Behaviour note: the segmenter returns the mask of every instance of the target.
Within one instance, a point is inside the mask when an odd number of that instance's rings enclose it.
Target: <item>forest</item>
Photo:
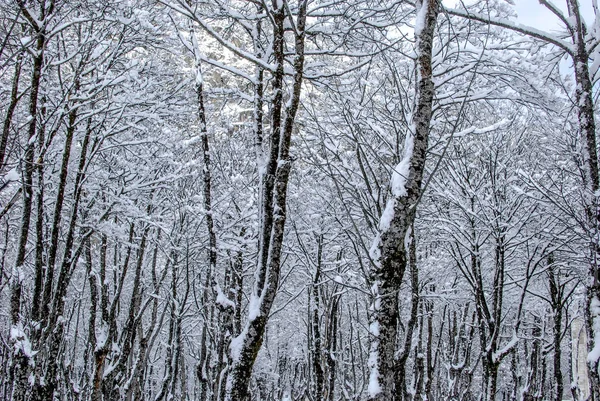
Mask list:
[[[530,8],[554,21],[555,30],[523,23],[516,10],[523,0],[0,0],[0,400],[14,401],[600,401],[600,177],[596,120],[600,112],[600,9],[598,0],[530,0]]]

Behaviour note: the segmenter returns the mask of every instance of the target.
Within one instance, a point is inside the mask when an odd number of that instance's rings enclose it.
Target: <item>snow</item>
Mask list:
[[[96,347],[95,351],[97,351],[101,349],[105,346],[107,340],[107,336],[108,330],[106,326],[102,324],[100,328],[96,330]]]
[[[369,327],[369,332],[376,337],[379,336],[379,322],[377,321],[372,321]]]
[[[457,138],[465,136],[471,134],[483,134],[491,132],[503,127],[511,123],[507,119],[503,119],[495,123],[486,127],[479,128],[472,126],[462,131],[455,133],[453,137]]]
[[[323,355],[340,359],[334,373],[345,382],[331,396],[350,399],[388,394],[389,375],[384,308],[385,298],[381,266],[383,246],[416,247],[425,282],[435,284],[439,296],[448,301],[448,317],[456,313],[458,347],[454,356],[447,347],[449,331],[440,330],[440,365],[472,372],[473,387],[481,386],[481,346],[475,343],[472,358],[462,358],[480,322],[472,322],[472,281],[466,268],[474,245],[485,285],[493,275],[494,239],[490,233],[499,226],[506,227],[511,269],[503,296],[498,344],[489,350],[498,361],[534,339],[527,331],[512,333],[524,263],[547,266],[541,255],[555,249],[563,270],[575,269],[571,278],[584,276],[585,234],[582,224],[573,231],[570,222],[585,221],[584,208],[575,200],[591,200],[576,175],[576,161],[585,157],[568,96],[576,88],[546,64],[559,62],[559,53],[499,29],[488,30],[453,17],[452,29],[441,29],[449,23],[442,9],[435,32],[434,55],[435,102],[428,153],[436,163],[424,173],[430,186],[415,217],[423,238],[393,231],[415,186],[415,165],[422,163],[416,127],[420,86],[412,48],[425,48],[433,0],[417,0],[401,7],[347,5],[347,14],[334,2],[310,3],[302,105],[289,150],[294,167],[289,183],[277,181],[275,195],[265,192],[266,167],[275,124],[286,119],[285,109],[275,122],[270,7],[262,9],[232,2],[220,7],[186,7],[183,2],[163,1],[157,10],[132,12],[147,3],[125,1],[122,12],[130,18],[102,14],[102,22],[76,24],[68,9],[47,21],[65,31],[64,35],[50,38],[37,109],[48,130],[43,149],[43,176],[34,172],[31,191],[15,193],[10,186],[0,196],[7,232],[0,247],[13,268],[23,207],[19,199],[32,193],[45,198],[33,202],[50,210],[57,196],[66,114],[74,102],[80,106],[72,157],[84,151],[83,138],[91,134],[85,171],[79,171],[75,158],[70,159],[63,208],[73,206],[74,238],[58,233],[58,253],[91,249],[94,264],[87,266],[84,253],[73,265],[66,297],[59,320],[61,340],[75,357],[85,351],[86,308],[78,309],[78,300],[89,293],[86,268],[98,284],[97,324],[90,328],[98,351],[108,351],[104,375],[121,368],[117,361],[127,361],[124,371],[129,378],[149,364],[157,366],[146,383],[163,380],[164,388],[173,391],[164,366],[192,372],[200,355],[208,358],[201,375],[211,382],[227,377],[228,369],[218,372],[222,358],[232,357],[234,364],[257,361],[254,371],[285,400],[292,400],[305,383],[285,381],[311,344],[303,325],[314,304],[306,297],[315,256],[322,257],[324,278],[318,285],[329,302],[320,317],[322,327],[337,324],[340,342],[323,345]],[[22,100],[16,110],[0,184],[16,186],[23,178],[24,121],[34,122]],[[25,304],[22,326],[7,327],[8,354],[33,355],[38,349],[34,334],[45,325],[32,321]],[[36,240],[32,221],[24,249],[27,262],[14,267],[12,280],[23,283],[23,302],[31,301]],[[287,194],[288,219],[281,245],[262,237],[274,234],[264,224],[274,196]],[[600,298],[588,299],[594,319],[590,345],[576,349],[583,368],[600,359]],[[205,211],[202,187],[201,138],[210,138],[213,162],[212,211]],[[122,308],[132,298],[131,263],[143,262],[144,273],[132,332]],[[530,280],[540,296],[524,298],[522,316],[544,316],[545,276],[536,273]],[[220,268],[206,267],[206,216],[213,217],[219,239]],[[286,30],[285,75],[280,93],[289,106],[294,57],[294,32]],[[409,371],[427,349],[415,353],[420,335],[399,332],[397,340],[407,345]],[[220,308],[244,310],[240,330],[225,334]],[[403,319],[407,319],[412,300],[410,283],[404,279],[398,289]],[[206,123],[199,127],[195,85],[204,84]],[[285,26],[290,28],[298,16],[297,6],[276,0],[274,6],[286,8]],[[65,359],[77,373],[95,362],[78,357]],[[182,366],[175,365],[173,346],[187,343]],[[264,250],[270,270],[251,277]],[[47,365],[47,344],[42,344],[35,364]],[[209,353],[196,353],[202,332],[208,340]],[[352,42],[355,27],[366,34],[368,44]],[[569,321],[576,315],[578,299],[568,298]],[[589,58],[593,75],[600,67],[600,52]],[[45,233],[53,230],[46,212],[39,220]],[[368,370],[355,381],[349,371],[356,365]],[[120,25],[126,25],[127,40],[119,48]],[[519,358],[517,370],[526,373],[528,358]],[[408,376],[407,391],[418,395],[415,382]],[[68,26],[82,27],[81,44]],[[70,90],[78,70],[82,88]],[[27,97],[26,81],[17,86],[22,99]],[[18,45],[22,30],[15,29],[10,40]],[[563,138],[566,131],[573,134],[573,149]],[[133,334],[133,347],[124,346],[123,338]],[[322,256],[313,238],[323,236]],[[147,336],[146,359],[138,345]],[[36,371],[29,384],[44,383]],[[246,349],[250,343],[265,346],[259,351]],[[260,74],[263,86],[260,96],[255,85]],[[551,333],[544,331],[539,341],[549,341]],[[54,55],[63,40],[65,54]],[[221,335],[227,342],[214,352]],[[49,240],[37,246],[46,254]],[[577,282],[561,276],[571,289]],[[21,44],[36,47],[29,36]],[[224,286],[231,276],[237,287]],[[506,195],[496,203],[495,191]],[[531,318],[521,322],[530,331]],[[80,188],[73,184],[84,173]],[[111,322],[104,322],[109,305]],[[72,197],[81,192],[80,205]],[[535,100],[544,103],[539,113]],[[158,33],[150,36],[143,26]],[[463,99],[469,107],[458,109]],[[565,347],[563,358],[573,351]]]
[[[381,387],[379,381],[379,374],[377,365],[378,359],[378,354],[376,350],[372,350],[369,356],[368,363],[370,370],[368,389],[368,395],[372,398],[378,395],[381,391]]]
[[[14,168],[10,170],[5,174],[4,179],[5,182],[18,181],[19,179],[19,174],[16,168]]]
[[[391,222],[394,216],[394,211],[395,199],[390,197],[387,202],[384,210],[380,218],[379,225],[379,230],[383,232],[387,231],[390,228]]]
[[[12,276],[16,282],[22,283],[24,281],[25,275],[22,266],[23,265],[19,266],[14,265],[12,269]]]
[[[592,350],[588,353],[587,359],[588,363],[592,364],[597,363],[600,359],[600,300],[595,296],[591,298],[590,307],[590,312],[592,320],[592,330],[594,337],[594,346]]]
[[[514,31],[521,32],[527,35],[542,39],[571,52],[575,51],[574,45],[562,39],[558,36],[517,22],[513,22],[505,19],[500,20],[489,16],[452,8],[446,7],[446,11],[450,14],[465,17],[473,17],[479,20],[485,20],[490,21],[495,25],[503,27]]]
[[[391,185],[392,194],[397,197],[406,196],[407,194],[406,184],[409,176],[410,167],[414,148],[414,139],[411,131],[406,136],[404,147],[404,154],[402,159],[394,169],[392,174]]]
[[[251,297],[248,307],[249,309],[248,313],[248,317],[249,321],[252,321],[256,319],[260,314],[261,297],[256,296],[258,295],[253,294]]]
[[[426,15],[427,15],[428,4],[428,0],[423,0],[422,5],[421,3],[421,8],[418,10],[415,22],[415,36],[419,36],[424,28],[425,24]]]
[[[25,357],[30,358],[35,354],[32,350],[31,342],[25,332],[21,323],[16,323],[18,324],[12,326],[10,330],[10,341],[14,344],[14,348],[15,354],[22,352]]]
[[[394,213],[395,201],[397,197],[407,196],[406,184],[409,176],[411,162],[414,146],[414,141],[412,133],[408,133],[405,140],[404,149],[404,154],[402,159],[393,170],[390,183],[391,191],[393,196],[387,201],[386,206],[380,218],[379,225],[379,229],[382,233],[388,230],[394,217]],[[375,247],[375,241],[373,245]]]
[[[236,337],[231,340],[230,347],[230,354],[233,362],[239,361],[241,354],[242,349],[248,332],[248,326],[246,325],[243,331]]]
[[[512,349],[516,346],[519,340],[517,336],[516,331],[513,331],[513,334],[511,339],[503,348],[492,354],[492,359],[497,362],[504,356]]]
[[[221,288],[219,285],[216,285],[216,289],[217,293],[216,302],[217,304],[222,306],[225,308],[230,308],[235,309],[235,303],[226,297]]]
[[[380,247],[381,239],[380,233],[377,233],[369,249],[369,256],[374,264],[377,266],[380,263],[381,253]]]

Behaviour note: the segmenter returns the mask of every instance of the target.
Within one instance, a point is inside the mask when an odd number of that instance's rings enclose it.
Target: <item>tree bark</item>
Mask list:
[[[21,68],[23,56],[21,52],[17,57],[15,65],[15,72],[13,78],[9,105],[7,109],[6,115],[3,126],[2,134],[0,138],[0,170],[1,172],[6,160],[6,151],[13,115],[20,97],[18,96],[19,83],[21,72]]]
[[[397,345],[398,303],[398,294],[408,260],[407,247],[411,240],[409,230],[415,218],[416,207],[421,195],[421,188],[425,165],[431,122],[434,91],[432,76],[432,51],[435,27],[440,6],[438,0],[426,0],[417,2],[416,7],[418,18],[415,31],[417,52],[417,72],[416,107],[412,115],[413,132],[408,132],[405,141],[405,153],[401,162],[396,168],[395,174],[403,176],[396,179],[401,183],[392,183],[392,195],[388,202],[380,223],[380,232],[373,245],[372,250],[373,265],[371,270],[372,294],[370,329],[372,335],[369,362],[370,373],[369,388],[369,399],[376,401],[388,401],[397,399],[397,394],[404,390],[395,388],[395,356]]]
[[[14,269],[12,273],[10,314],[11,318],[11,344],[19,350],[13,356],[13,361],[11,366],[12,376],[12,401],[18,401],[25,400],[27,388],[28,368],[31,355],[26,352],[25,344],[29,342],[24,327],[21,317],[21,303],[23,272],[30,225],[32,208],[34,159],[35,143],[34,139],[37,130],[38,110],[38,101],[46,44],[46,35],[45,28],[40,26],[30,14],[22,2],[18,2],[21,9],[25,14],[36,34],[36,53],[33,57],[33,63],[28,111],[30,120],[28,126],[24,157],[22,161],[23,178],[22,185],[23,200],[21,224]],[[47,16],[52,13],[53,4],[51,1],[47,9],[45,3],[41,7],[39,21],[44,21]]]
[[[273,0],[271,13],[274,23],[273,51],[276,67],[273,84],[274,94],[271,130],[270,152],[263,181],[263,210],[261,214],[261,237],[255,286],[252,295],[249,316],[242,333],[231,341],[231,368],[226,387],[225,401],[245,401],[249,399],[249,383],[255,359],[261,346],[270,311],[274,301],[279,281],[286,213],[287,188],[291,166],[290,150],[292,133],[296,114],[299,106],[304,66],[304,42],[307,0],[300,0],[296,25],[294,71],[294,79],[291,97],[285,115],[285,120],[282,127],[284,56],[284,31],[285,11],[284,4]]]

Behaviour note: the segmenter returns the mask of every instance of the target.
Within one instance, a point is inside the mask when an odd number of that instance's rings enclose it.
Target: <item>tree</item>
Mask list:
[[[391,183],[392,196],[383,211],[379,225],[380,232],[372,247],[373,266],[372,275],[372,314],[370,328],[373,337],[369,362],[371,370],[369,388],[370,397],[374,400],[392,400],[399,389],[394,389],[394,373],[398,311],[398,292],[408,260],[407,251],[412,238],[409,229],[414,220],[418,201],[421,196],[421,188],[426,159],[434,94],[432,60],[432,50],[439,5],[437,1],[423,1],[416,4],[417,15],[415,25],[417,63],[416,104],[413,112],[411,132],[407,133],[404,146],[404,156],[393,172]]]
[[[585,143],[583,158],[585,162],[585,179],[583,184],[587,192],[585,201],[588,224],[588,237],[590,244],[590,269],[586,286],[587,300],[585,312],[585,318],[590,340],[590,351],[589,358],[592,395],[593,400],[600,400],[600,352],[597,344],[600,344],[600,336],[598,329],[600,319],[597,306],[600,302],[600,269],[598,265],[598,235],[600,224],[600,215],[597,197],[600,186],[599,175],[593,89],[593,82],[597,67],[590,67],[589,63],[600,42],[596,33],[600,19],[596,17],[591,27],[586,26],[578,0],[566,0],[568,18],[559,7],[548,1],[539,1],[564,24],[570,43],[562,39],[537,29],[516,24],[507,20],[493,18],[466,10],[449,9],[445,10],[450,14],[512,30],[555,46],[572,58],[576,86],[574,104],[577,111],[580,134]]]

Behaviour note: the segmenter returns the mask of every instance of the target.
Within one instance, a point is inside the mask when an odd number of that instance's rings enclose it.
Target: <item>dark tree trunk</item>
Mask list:
[[[410,243],[409,250],[409,262],[411,286],[411,306],[409,319],[406,325],[404,336],[404,340],[402,348],[396,361],[395,372],[395,382],[396,396],[399,401],[410,401],[410,395],[406,380],[406,363],[412,350],[412,345],[414,330],[417,323],[420,302],[419,287],[419,279],[416,255],[416,243],[413,228],[411,228],[413,239]]]
[[[44,51],[46,47],[46,35],[45,28],[38,26],[38,22],[30,15],[24,4],[19,4],[25,13],[33,28],[37,37],[36,42],[36,53],[33,58],[33,64],[28,111],[31,119],[28,126],[24,157],[22,161],[22,197],[23,201],[20,233],[11,285],[11,301],[10,308],[11,324],[14,329],[15,336],[11,336],[12,345],[19,350],[13,356],[13,361],[11,366],[12,384],[12,401],[18,401],[25,400],[28,384],[27,384],[29,360],[31,356],[25,353],[23,341],[29,341],[26,337],[25,329],[21,317],[21,303],[23,272],[31,218],[33,190],[33,181],[35,141],[33,140],[37,130],[38,114],[38,100],[44,60]],[[52,13],[53,6],[51,2],[46,10],[46,4],[42,5],[39,20],[44,21],[47,16]]]
[[[559,274],[555,269],[553,255],[548,256],[548,274],[550,293],[551,307],[553,314],[552,318],[553,322],[552,331],[553,337],[553,354],[554,386],[553,397],[554,401],[561,401],[563,398],[564,388],[561,362],[562,352],[561,342],[562,336],[562,322],[564,286],[561,286]]]
[[[407,255],[406,242],[412,240],[407,234],[415,218],[416,207],[421,195],[421,187],[425,165],[430,129],[434,91],[432,68],[432,51],[435,27],[440,6],[437,0],[416,2],[417,14],[424,20],[416,22],[419,29],[415,30],[417,53],[417,73],[416,108],[413,113],[414,132],[407,133],[405,143],[405,154],[401,163],[393,174],[403,175],[401,188],[392,188],[392,196],[389,200],[380,223],[380,232],[372,249],[373,265],[371,274],[372,290],[372,311],[370,327],[372,336],[371,349],[369,360],[370,373],[369,398],[376,401],[387,401],[396,400],[399,389],[395,389],[395,356],[397,345],[398,303],[398,294],[408,260]],[[421,12],[421,6],[427,9]],[[403,171],[407,164],[409,168]]]
[[[312,303],[310,303],[310,320],[312,327],[311,329],[312,339],[309,350],[311,359],[312,367],[313,384],[312,399],[319,400],[323,400],[324,380],[324,371],[322,363],[322,342],[320,324],[320,307],[321,303],[320,290],[323,234],[319,234],[317,241],[317,259],[311,288],[312,296]]]
[[[18,94],[19,84],[23,56],[21,52],[17,57],[15,65],[15,71],[12,83],[10,102],[8,106],[3,126],[2,134],[0,138],[0,170],[1,172],[6,160],[6,152],[12,119],[15,109],[20,98]]]
[[[246,401],[249,397],[249,383],[255,359],[262,344],[265,329],[278,287],[281,264],[281,255],[286,217],[287,188],[291,166],[290,152],[291,140],[295,117],[299,106],[304,66],[304,41],[307,1],[300,1],[296,25],[294,71],[294,78],[291,97],[285,115],[285,120],[282,127],[284,58],[284,31],[285,11],[283,5],[274,0],[272,15],[274,23],[273,51],[276,68],[273,84],[274,94],[271,129],[270,152],[263,181],[263,209],[261,213],[261,237],[255,286],[252,294],[250,314],[242,333],[231,341],[231,368],[227,384],[225,401]]]

